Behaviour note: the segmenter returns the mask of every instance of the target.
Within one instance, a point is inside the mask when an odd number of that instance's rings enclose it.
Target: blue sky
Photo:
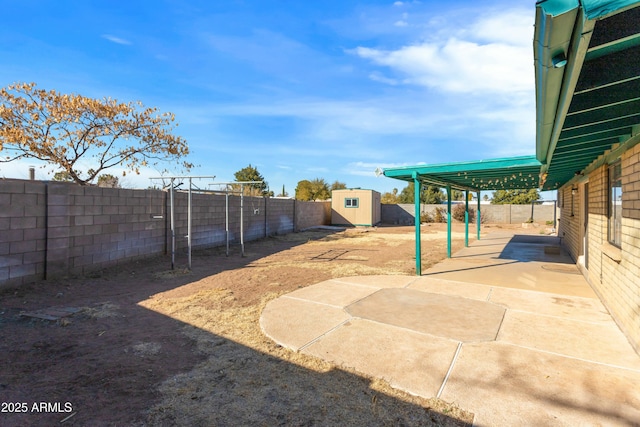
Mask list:
[[[39,87],[98,98],[109,97],[124,101],[138,100],[176,114],[177,133],[188,141],[194,168],[191,175],[215,175],[218,181],[233,180],[236,171],[250,164],[256,166],[277,194],[283,186],[292,195],[298,180],[318,178],[386,192],[405,183],[374,175],[375,168],[535,154],[535,108],[532,40],[535,9],[534,1],[327,1],[319,2],[254,0],[238,1],[61,1],[51,2],[3,2],[4,21],[0,29],[0,86],[18,82],[36,82]],[[0,176],[27,178],[27,163],[0,164]],[[125,186],[145,188],[156,170],[144,170],[140,177],[126,175]]]

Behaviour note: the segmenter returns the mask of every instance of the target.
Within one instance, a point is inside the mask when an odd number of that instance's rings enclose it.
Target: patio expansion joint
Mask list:
[[[569,359],[575,360],[596,365],[605,366],[610,368],[619,369],[636,373],[640,373],[640,369],[636,369],[623,366],[605,363],[564,354],[541,349],[520,345],[504,341],[495,341],[495,342],[506,345],[514,347],[526,349],[532,351],[548,354],[564,358]]]
[[[345,306],[340,305],[336,305],[318,301],[315,300],[302,298],[288,295],[284,295],[280,297],[282,298],[286,298],[299,301],[307,302],[324,306],[341,309],[344,309]]]
[[[315,338],[298,348],[297,352],[301,352],[303,351],[308,347],[312,345],[331,333],[344,325],[354,319],[351,317],[347,319],[346,319],[337,325],[331,328]]]
[[[436,398],[440,398],[442,394],[455,365],[460,352],[461,348],[463,344],[462,342],[458,342],[457,347],[451,362],[448,370],[444,378],[440,388],[436,394]]]

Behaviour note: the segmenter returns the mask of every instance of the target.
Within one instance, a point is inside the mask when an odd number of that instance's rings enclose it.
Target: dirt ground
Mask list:
[[[412,425],[470,425],[473,415],[444,401],[414,397],[394,389],[381,380],[369,378],[351,370],[284,349],[262,335],[258,316],[267,302],[287,292],[332,278],[356,275],[415,274],[413,227],[383,227],[342,231],[318,230],[266,238],[245,244],[246,257],[240,257],[240,248],[234,245],[228,258],[221,247],[193,253],[193,270],[184,269],[185,252],[178,253],[179,267],[171,272],[169,256],[125,264],[84,277],[38,283],[0,292],[0,380],[0,426],[64,425],[83,426],[126,426],[159,425],[211,426]],[[423,270],[446,255],[445,224],[433,224],[422,228]],[[453,251],[463,247],[462,225],[454,225]],[[58,319],[48,320],[32,317],[47,313]],[[61,308],[76,312],[61,317]]]

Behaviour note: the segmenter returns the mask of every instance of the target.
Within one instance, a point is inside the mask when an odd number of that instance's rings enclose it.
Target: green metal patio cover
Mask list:
[[[451,189],[477,192],[477,239],[480,239],[480,191],[485,190],[529,189],[538,187],[541,164],[534,156],[517,157],[442,164],[410,166],[384,169],[383,174],[388,177],[414,183],[414,206],[416,254],[416,274],[421,276],[420,198],[420,192],[423,184],[447,188],[447,256],[451,258]],[[469,222],[468,192],[465,201],[465,246],[468,246]]]
[[[640,6],[640,1],[620,0],[547,0],[537,2],[534,41],[534,57],[536,85],[536,158],[543,163],[541,186],[544,190],[556,189],[587,174],[592,170],[616,158],[640,140]]]
[[[385,168],[383,172],[385,176],[411,182],[416,178],[423,184],[434,185],[444,188],[448,186],[455,189],[473,191],[517,189],[527,189],[538,188],[541,163],[533,156],[517,157],[460,162],[443,164],[421,165],[392,168]]]

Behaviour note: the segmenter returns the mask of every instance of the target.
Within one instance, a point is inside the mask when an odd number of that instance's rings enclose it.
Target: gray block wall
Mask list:
[[[488,223],[516,224],[526,222],[531,218],[532,212],[532,207],[530,204],[524,205],[501,205],[481,204],[481,210],[482,214]],[[381,208],[382,222],[386,224],[409,225],[414,225],[414,204],[382,204]],[[535,222],[542,223],[554,220],[554,205],[534,205],[533,210],[533,218]],[[421,205],[421,212],[426,212],[433,214],[438,207],[446,209],[447,204],[435,205]],[[471,202],[468,208],[474,212],[477,208],[477,204]]]
[[[66,183],[0,179],[0,287],[11,287],[34,281],[80,274],[140,258],[169,253],[171,240],[170,223],[170,199],[167,192],[156,190],[138,190],[89,187]],[[249,241],[275,234],[284,234],[314,225],[329,224],[330,202],[319,203],[257,197],[243,197],[244,241]],[[222,245],[226,244],[225,219],[225,196],[192,192],[192,246],[196,248]],[[187,248],[188,214],[188,193],[175,191],[174,196],[174,210],[177,248]],[[229,226],[231,243],[239,242],[241,197],[229,196]]]

